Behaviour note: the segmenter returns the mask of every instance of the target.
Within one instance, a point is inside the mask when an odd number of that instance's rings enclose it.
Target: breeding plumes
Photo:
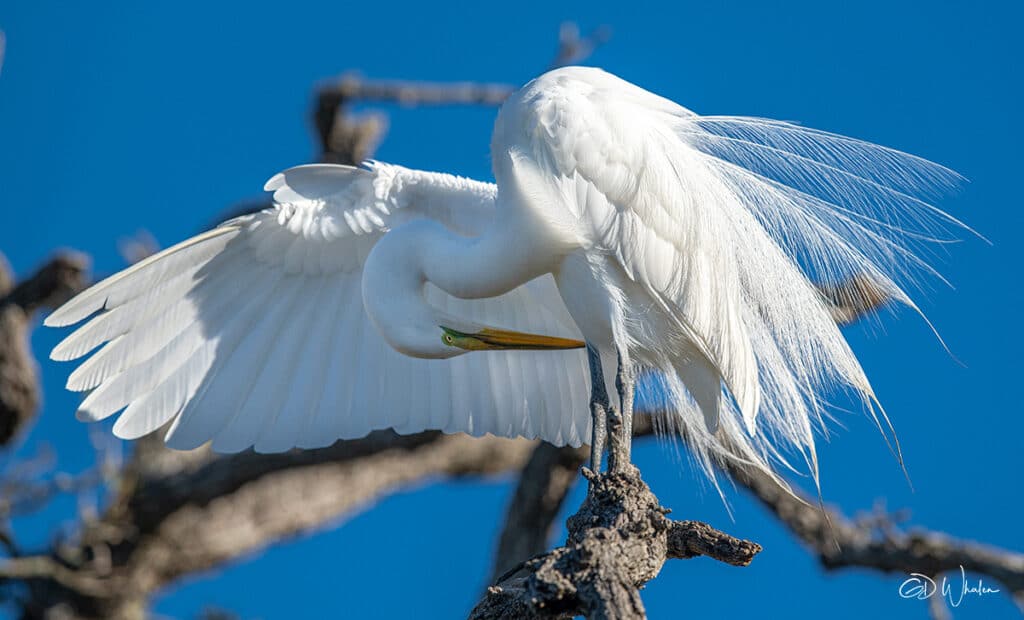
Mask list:
[[[78,417],[97,421],[124,409],[113,432],[131,439],[165,426],[170,446],[190,449],[212,439],[214,449],[271,451],[324,445],[382,428],[539,437],[557,445],[591,443],[595,464],[600,462],[607,405],[601,393],[615,393],[628,430],[637,375],[652,377],[662,422],[686,436],[698,461],[710,473],[715,458],[737,459],[769,470],[771,462],[801,455],[815,474],[814,430],[823,426],[828,398],[845,389],[877,412],[873,389],[815,286],[868,277],[877,293],[915,308],[902,287],[926,266],[916,247],[961,224],[927,202],[959,179],[953,171],[905,153],[784,122],[753,118],[702,116],[598,69],[571,67],[548,72],[512,95],[497,116],[491,147],[496,185],[373,162],[358,168],[323,164],[291,168],[268,181],[275,208],[238,218],[162,252],[88,289],[45,321],[56,327],[90,319],[53,350],[54,359],[73,360],[102,345],[68,380],[71,390],[88,391]],[[590,385],[588,362],[605,385]]]

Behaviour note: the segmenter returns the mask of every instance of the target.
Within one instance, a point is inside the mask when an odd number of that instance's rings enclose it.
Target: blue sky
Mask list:
[[[312,84],[352,68],[375,78],[525,82],[545,68],[552,55],[559,22],[572,18],[585,28],[610,25],[615,36],[588,60],[702,113],[733,113],[786,119],[900,148],[953,167],[971,181],[941,204],[993,241],[991,246],[972,238],[941,251],[938,267],[954,287],[933,283],[918,299],[963,366],[947,356],[923,322],[906,312],[850,328],[848,335],[898,430],[915,489],[912,493],[872,422],[850,414],[821,452],[824,497],[854,513],[885,497],[889,508],[910,508],[915,523],[1017,550],[1024,549],[1021,528],[1024,415],[1020,404],[1022,221],[1017,183],[1022,165],[1022,4],[867,1],[855,3],[674,2],[672,8],[639,2],[518,3],[433,6],[428,3],[257,2],[99,3],[7,2],[0,6],[0,27],[8,36],[0,82],[0,248],[19,273],[27,273],[58,246],[90,252],[100,274],[122,268],[116,242],[144,228],[165,245],[198,232],[234,203],[257,197],[266,177],[316,155],[306,119]],[[401,493],[323,532],[282,545],[170,590],[157,601],[156,610],[173,618],[193,615],[209,603],[253,619],[313,616],[450,618],[466,613],[483,586],[497,529],[511,489],[509,478],[432,486]],[[733,521],[717,498],[665,449],[650,441],[636,449],[636,458],[658,497],[680,517],[702,519],[762,543],[766,550],[749,569],[734,569],[705,560],[673,561],[643,593],[652,617],[737,617],[755,607],[768,617],[925,617],[924,605],[897,597],[899,578],[854,571],[825,575],[784,530],[741,492],[729,492]],[[494,109],[390,109],[390,132],[376,155],[386,161],[489,179],[488,142]],[[56,449],[62,469],[82,470],[91,460],[87,429],[72,418],[76,398],[60,389],[70,368],[44,360],[60,333],[38,330],[32,343],[41,361],[47,396],[40,421],[19,452],[27,455],[45,441]],[[16,524],[23,539],[40,545],[74,506],[65,501],[38,518]],[[1017,617],[1005,596],[965,600],[957,618]],[[397,529],[413,515],[423,523],[419,532]]]

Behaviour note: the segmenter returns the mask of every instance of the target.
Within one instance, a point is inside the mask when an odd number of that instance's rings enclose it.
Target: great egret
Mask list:
[[[46,319],[54,327],[94,317],[55,348],[54,359],[71,360],[107,343],[70,375],[69,389],[88,391],[79,418],[98,421],[126,407],[113,432],[133,439],[171,422],[165,438],[171,447],[192,448],[210,440],[219,451],[321,446],[383,428],[539,437],[558,445],[591,442],[595,467],[600,464],[608,388],[617,389],[626,434],[630,427],[635,377],[640,370],[656,377],[669,423],[688,437],[705,469],[715,457],[738,458],[761,467],[795,449],[815,469],[813,428],[822,424],[826,399],[834,386],[850,390],[876,412],[871,386],[811,280],[832,284],[850,276],[866,276],[888,297],[915,307],[896,281],[925,266],[912,247],[944,225],[962,225],[917,196],[959,180],[949,169],[891,149],[782,122],[746,117],[702,116],[596,68],[568,67],[545,73],[511,96],[498,113],[491,148],[496,185],[384,164],[299,166],[269,180],[276,207],[236,219],[151,257],[80,294]],[[596,375],[587,410],[588,361]]]

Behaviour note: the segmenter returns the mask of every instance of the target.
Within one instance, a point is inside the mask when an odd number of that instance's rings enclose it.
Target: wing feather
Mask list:
[[[260,437],[260,432],[269,414],[273,399],[267,392],[275,388],[279,392],[284,386],[280,385],[274,375],[284,359],[289,357],[293,340],[281,338],[282,334],[290,335],[286,328],[295,324],[293,317],[301,307],[306,277],[283,277],[266,311],[243,341],[235,354],[241,361],[245,370],[239,373],[237,386],[238,396],[231,410],[232,414],[214,438],[214,450],[225,452],[236,452],[254,445]]]
[[[148,289],[138,286],[139,279],[144,279],[152,283],[159,283],[178,273],[215,256],[238,231],[237,226],[225,225],[192,238],[147,258],[128,269],[108,278],[84,291],[45,318],[44,324],[51,327],[59,327],[74,324],[100,310],[115,307],[146,293]]]
[[[308,350],[304,356],[304,369],[299,372],[299,385],[294,388],[296,402],[290,402],[286,409],[300,417],[293,431],[292,445],[299,445],[299,439],[316,433],[316,420],[322,410],[323,398],[326,383],[337,379],[329,375],[333,347],[343,346],[338,340],[337,335],[340,330],[338,316],[345,302],[346,288],[343,281],[328,279],[323,299],[319,305],[320,309],[317,317],[318,327],[310,331],[318,338],[323,338],[322,342],[314,341],[307,346]]]
[[[413,433],[424,429],[537,437],[579,445],[588,429],[583,376],[568,391],[550,384],[566,373],[560,367],[582,368],[577,351],[548,357],[534,352],[485,353],[444,361],[415,360],[396,353],[379,337],[363,310],[360,281],[363,262],[376,241],[393,227],[415,218],[433,218],[460,234],[478,234],[494,215],[495,186],[372,162],[361,168],[326,165],[302,166],[277,175],[266,184],[277,204],[273,209],[234,220],[155,255],[83,292],[47,318],[47,325],[67,325],[89,319],[54,349],[54,359],[77,359],[93,351],[69,377],[69,388],[88,392],[77,415],[84,420],[98,420],[122,411],[113,432],[132,439],[166,426],[168,446],[189,450],[211,440],[217,451],[237,451],[253,446],[259,451],[281,451],[293,446],[318,447],[387,427]],[[544,334],[558,323],[558,333],[577,333],[565,309],[549,276],[545,287],[520,288],[496,299],[464,301],[434,290],[434,301],[481,322]],[[578,406],[570,425],[558,428],[567,405]]]
[[[177,275],[172,277],[165,283],[146,294],[101,314],[90,320],[88,324],[73,332],[53,349],[51,358],[58,361],[70,361],[82,357],[103,343],[126,333],[134,327],[149,319],[157,312],[181,297],[194,285],[193,277],[199,267],[195,266]]]
[[[289,324],[294,333],[287,338],[294,341],[290,358],[286,361],[282,358],[282,372],[272,376],[277,389],[272,393],[276,398],[275,409],[264,423],[259,440],[255,446],[258,452],[277,452],[286,450],[297,445],[299,434],[305,425],[305,417],[317,407],[313,401],[316,386],[311,383],[321,363],[320,351],[324,346],[318,339],[328,332],[328,327],[321,318],[330,313],[323,310],[332,307],[325,304],[329,297],[330,279],[321,276],[307,287],[312,293],[304,298],[301,318],[297,317]],[[280,340],[276,345],[273,353],[276,358],[283,354]]]
[[[305,448],[322,447],[332,444],[337,438],[346,437],[342,425],[351,422],[351,398],[353,382],[353,361],[360,358],[357,346],[360,342],[362,323],[359,318],[363,313],[360,301],[360,285],[357,278],[350,277],[338,283],[340,297],[334,310],[333,335],[325,342],[328,360],[325,378],[321,389],[322,393],[313,422],[300,438],[298,445]]]
[[[245,397],[240,388],[257,359],[237,353],[244,342],[254,337],[256,326],[276,298],[282,278],[281,274],[263,272],[260,278],[247,289],[244,297],[224,296],[239,300],[232,315],[214,317],[205,328],[206,333],[215,334],[218,342],[217,362],[212,372],[208,373],[201,389],[189,403],[168,430],[166,439],[169,446],[179,449],[192,449],[198,447],[216,435],[223,427],[236,407],[239,399]]]
[[[164,301],[165,305],[153,312],[151,316],[141,317],[131,330],[114,338],[102,349],[79,366],[69,377],[67,384],[68,390],[79,391],[91,389],[99,385],[104,379],[153,357],[184,331],[191,328],[197,329],[196,319],[199,309],[195,301],[197,295],[203,295],[213,291],[241,293],[257,274],[247,272],[241,277],[231,277],[233,273],[231,267],[220,269],[219,264],[223,261],[218,261],[218,277],[195,279],[189,291],[174,298],[169,297]],[[230,294],[218,294],[215,298],[216,302],[203,309],[208,313],[220,313],[236,299]],[[86,331],[92,330],[91,323],[81,328]],[[93,320],[103,319],[104,314]]]

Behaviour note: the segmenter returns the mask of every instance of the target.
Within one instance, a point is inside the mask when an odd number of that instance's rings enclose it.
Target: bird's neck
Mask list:
[[[535,236],[518,220],[499,217],[480,237],[464,237],[452,234],[440,225],[430,226],[420,238],[420,263],[425,279],[453,296],[468,299],[491,297],[501,295],[550,270],[552,258],[548,249],[536,246]]]
[[[556,258],[549,249],[536,242],[537,236],[528,229],[528,224],[499,215],[480,237],[464,237],[453,234],[439,223],[428,220],[417,220],[399,227],[388,233],[375,245],[366,262],[363,278],[363,296],[365,309],[380,333],[397,350],[409,356],[432,358],[452,357],[464,351],[443,345],[441,325],[469,332],[480,326],[466,319],[452,315],[430,305],[424,296],[427,281],[451,296],[466,299],[493,297],[503,294],[552,269]]]

